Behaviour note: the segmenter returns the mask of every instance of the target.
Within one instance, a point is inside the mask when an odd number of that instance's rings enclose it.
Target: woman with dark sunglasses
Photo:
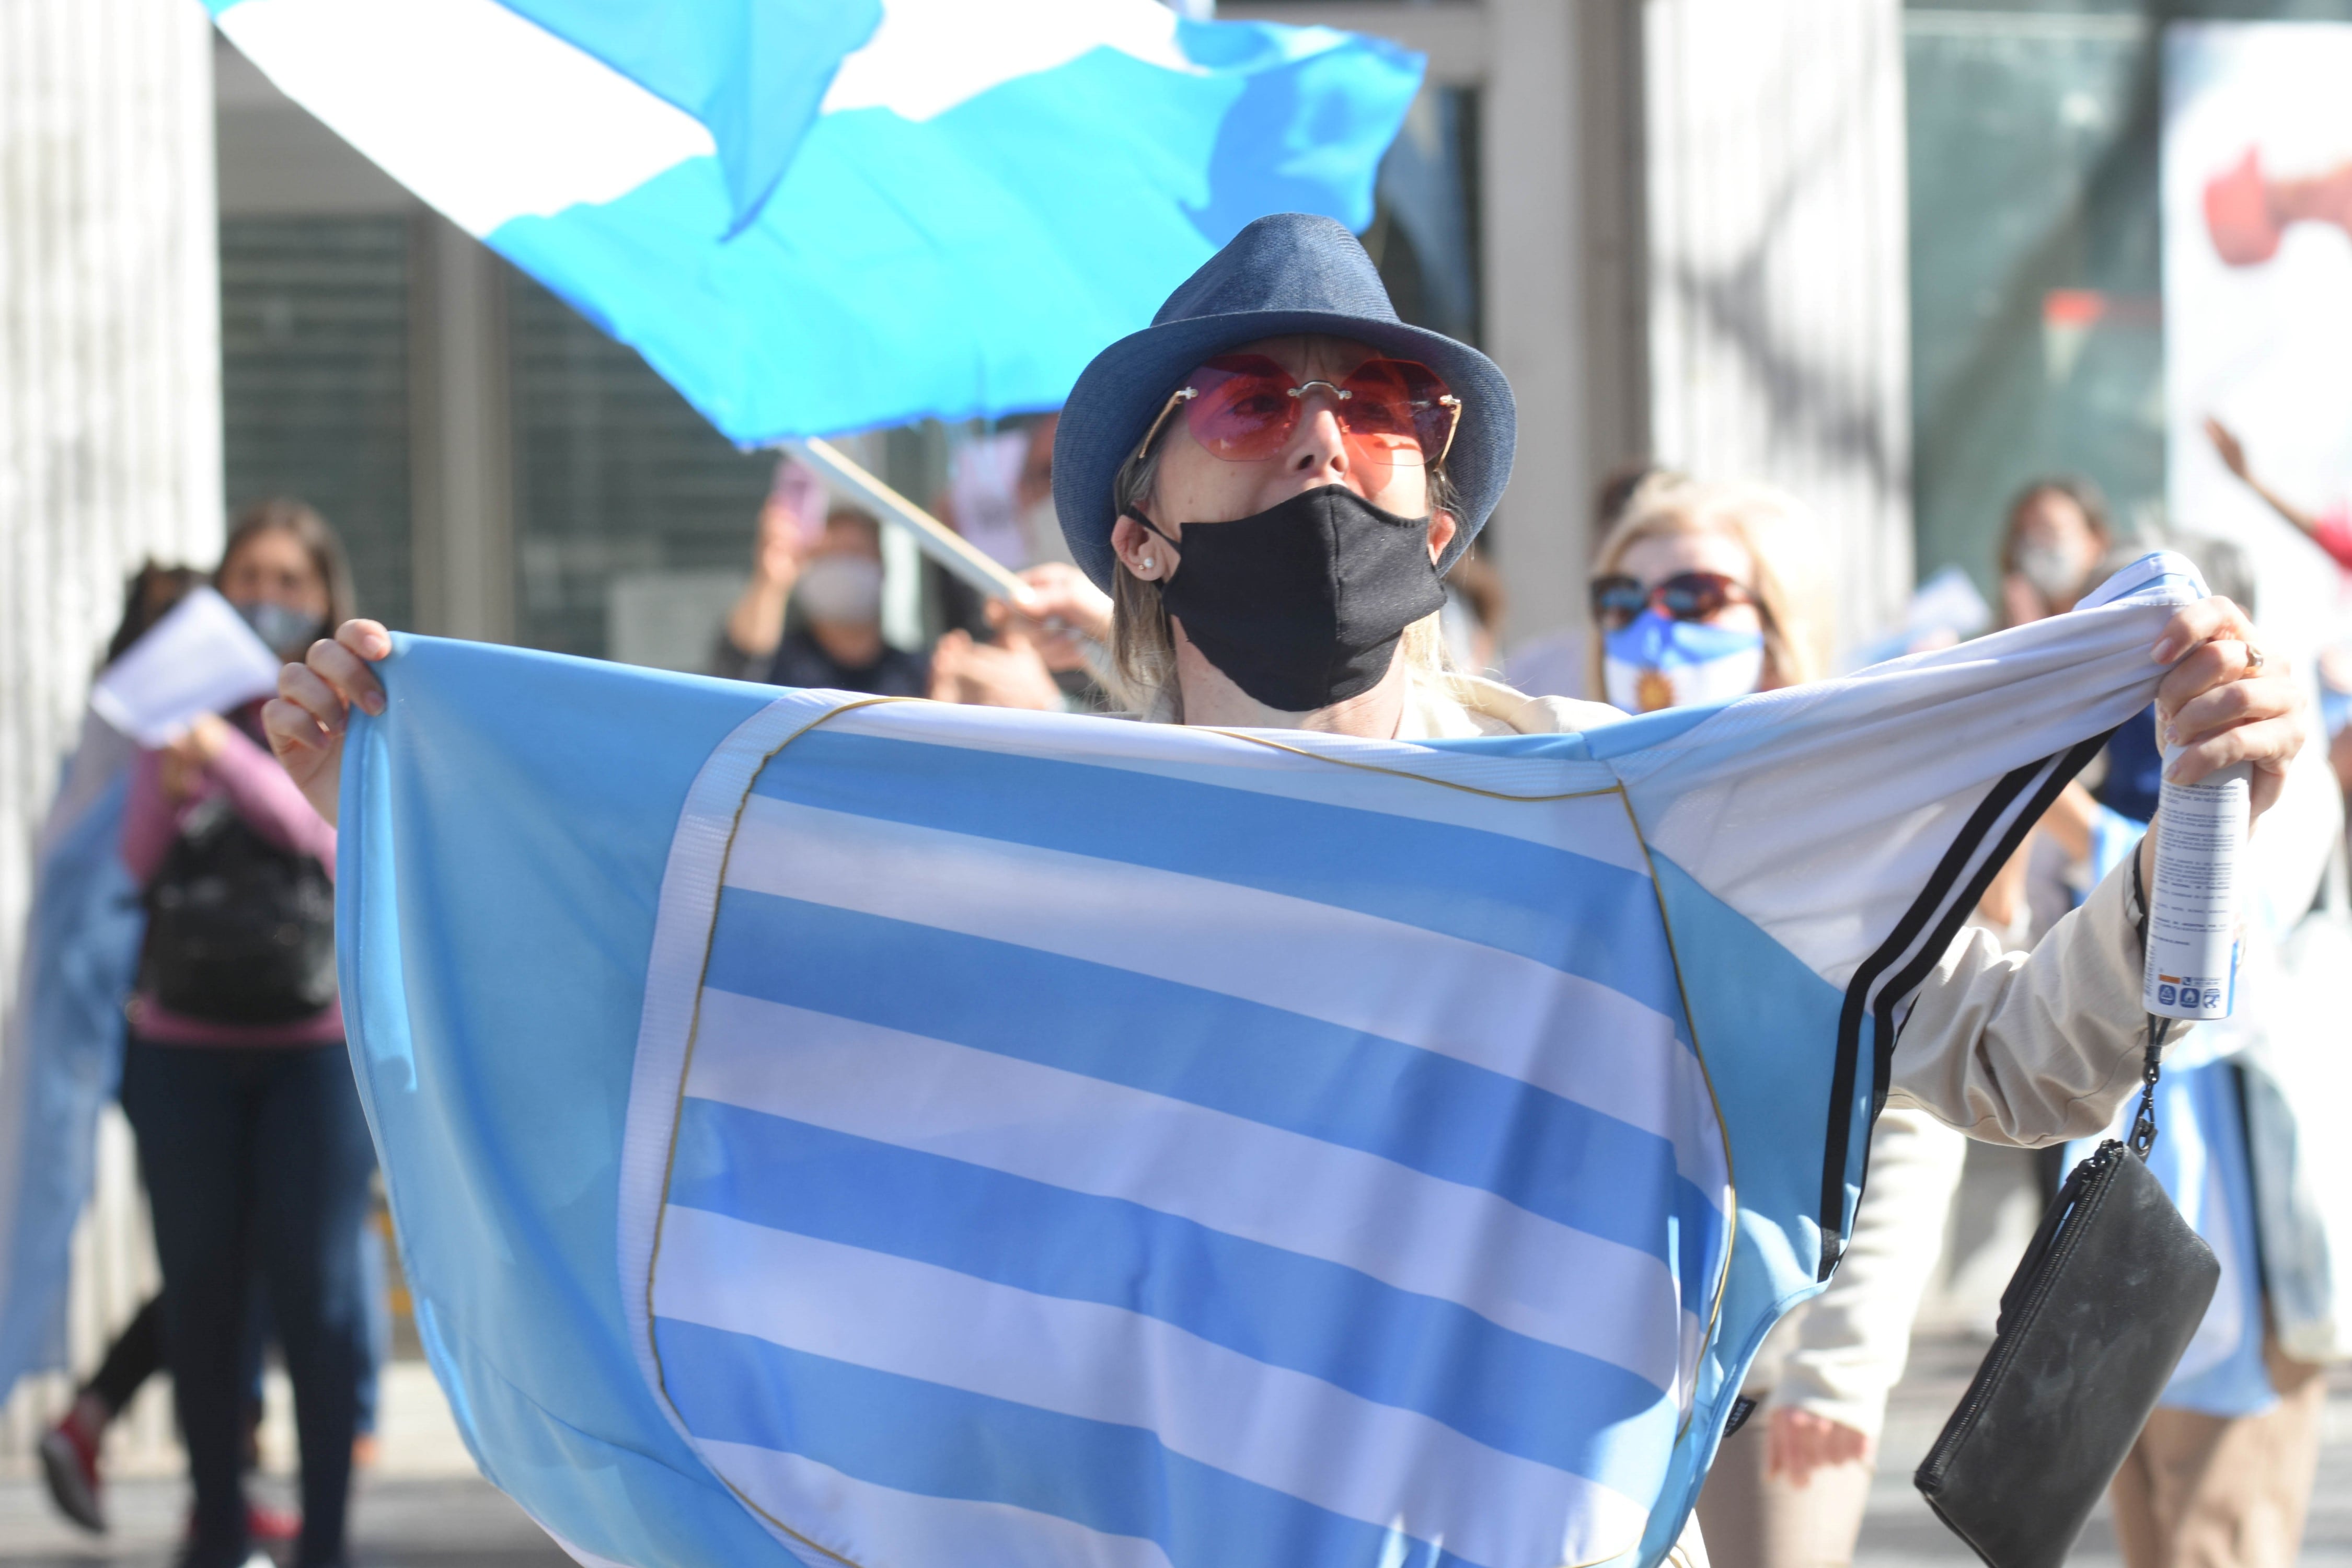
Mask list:
[[[1590,588],[1595,681],[1612,705],[1630,713],[1724,700],[1816,679],[1824,672],[1825,652],[1812,536],[1818,531],[1801,502],[1761,486],[1707,484],[1675,479],[1646,485],[1601,543]]]
[[[1069,406],[1089,412],[1058,430],[1055,464],[1057,508],[1083,576],[1063,568],[1028,574],[1032,595],[1017,606],[1046,646],[1065,627],[1110,645],[1118,693],[1139,718],[1163,722],[1318,730],[1379,738],[1421,739],[1583,729],[1619,716],[1603,705],[1528,696],[1450,668],[1439,626],[1443,574],[1465,551],[1507,479],[1515,432],[1509,384],[1476,350],[1399,321],[1360,246],[1329,221],[1288,215],[1255,223],[1171,298],[1154,327],[1110,347],[1082,375]]]
[[[1868,1502],[1886,1397],[1906,1361],[1911,1323],[1941,1253],[1945,1217],[1961,1173],[1967,1142],[1925,1110],[1889,1105],[1873,1131],[1866,1186],[1845,1252],[1826,1292],[1785,1317],[1751,1363],[1740,1392],[1759,1406],[1752,1419],[1723,1442],[1696,1506],[1717,1568],[1779,1568],[1851,1561]],[[1823,672],[1829,634],[1816,521],[1795,498],[1760,485],[1704,483],[1669,476],[1645,484],[1601,542],[1591,583],[1592,661],[1612,703],[1633,713],[1719,701],[1811,680]]]
[[[1379,739],[1569,731],[1622,719],[1616,709],[1521,695],[1447,671],[1440,652],[1441,576],[1494,510],[1509,474],[1516,419],[1508,382],[1476,350],[1400,321],[1364,249],[1338,223],[1285,214],[1253,223],[1176,290],[1150,327],[1111,344],[1083,372],[1062,414],[1054,456],[1056,510],[1076,564],[1108,599],[1024,605],[1101,628],[1140,714],[1161,722],[1314,730]],[[2047,1141],[2107,1114],[2134,1085],[2139,1052],[2139,947],[2124,885],[2112,880],[2026,958],[1956,942],[1918,991],[1894,1057],[1894,1096],[1991,1141]],[[2207,600],[2175,615],[2150,656],[2176,666],[2160,689],[2193,778],[2240,760],[2254,763],[2253,806],[2266,808],[2303,737],[2295,687],[2252,655],[2249,625],[2227,603]],[[368,664],[393,652],[382,626],[353,621],[285,671],[268,721],[281,759],[322,814],[334,814],[349,703],[382,713],[385,693]],[[1131,824],[1139,836],[1160,831],[1148,815]]]

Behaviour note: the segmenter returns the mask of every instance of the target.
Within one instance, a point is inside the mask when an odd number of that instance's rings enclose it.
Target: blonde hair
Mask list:
[[[1629,499],[1620,519],[1604,538],[1592,562],[1593,579],[1619,574],[1624,556],[1634,544],[1648,538],[1696,533],[1718,533],[1745,546],[1752,562],[1749,588],[1764,625],[1766,689],[1802,683],[1825,674],[1829,661],[1826,584],[1819,552],[1820,525],[1808,508],[1789,493],[1759,483],[1705,483],[1662,472],[1644,481]],[[1593,690],[1604,688],[1602,633],[1596,624],[1590,636]]]
[[[1108,693],[1123,710],[1147,722],[1184,723],[1181,685],[1177,675],[1174,639],[1165,605],[1155,585],[1133,575],[1114,552],[1112,563],[1112,626]],[[1396,655],[1410,681],[1445,687],[1458,679],[1441,628],[1441,614],[1433,614],[1404,628]],[[1164,427],[1150,447],[1132,456],[1121,468],[1115,481],[1115,519],[1136,513],[1154,493],[1160,456],[1169,433]],[[1460,520],[1458,495],[1442,466],[1432,466],[1427,476],[1430,511],[1448,510]]]

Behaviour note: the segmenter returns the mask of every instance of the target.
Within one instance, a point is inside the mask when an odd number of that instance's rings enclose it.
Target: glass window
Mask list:
[[[1480,340],[1477,96],[1473,89],[1438,86],[1419,93],[1380,168],[1373,223],[1363,237],[1401,318],[1473,344]]]
[[[519,272],[509,273],[519,569],[518,636],[529,647],[677,668],[703,668],[726,608],[746,573],[757,517],[774,463],[773,455],[739,452],[630,349],[608,338],[550,292]]]
[[[2160,522],[2165,488],[2165,418],[2159,256],[2160,17],[2347,19],[2352,0],[2194,0],[2161,5],[2124,1],[2057,5],[1977,0],[1965,9],[1913,4],[1906,14],[1916,558],[1921,577],[1956,562],[1991,593],[1995,552],[2008,501],[2029,478],[2058,470],[2085,474],[2105,489],[2126,533]]]
[[[338,530],[349,550],[362,610],[399,627],[408,624],[412,610],[408,351],[409,316],[409,224],[400,216],[225,217],[220,226],[225,489],[231,513],[253,500],[282,493],[308,500]]]

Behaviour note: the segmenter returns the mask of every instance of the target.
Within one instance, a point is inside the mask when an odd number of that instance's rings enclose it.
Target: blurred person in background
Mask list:
[[[1533,695],[1586,698],[1596,689],[1588,682],[1591,665],[1588,630],[1572,625],[1538,635],[1515,647],[1506,662],[1502,677],[1510,686]],[[1675,483],[1680,477],[1645,458],[1620,465],[1606,476],[1595,492],[1590,537],[1595,553],[1634,504],[1635,498],[1646,483]]]
[[[950,454],[949,487],[934,499],[933,512],[972,544],[1010,570],[1019,572],[1042,564],[1070,560],[1053,501],[1053,447],[1059,414],[1048,413],[1008,420],[992,433],[964,442]],[[971,587],[951,576],[945,578],[962,601],[949,607],[950,622],[975,629],[979,625],[978,596]]]
[[[927,658],[887,644],[881,632],[883,571],[878,521],[860,510],[837,507],[817,517],[821,489],[793,496],[781,482],[761,508],[753,555],[753,574],[724,624],[710,672],[728,678],[791,687],[829,689],[898,697],[922,697],[930,688]]]
[[[2068,610],[2100,579],[2099,567],[2113,540],[2107,504],[2096,486],[2079,477],[2059,475],[2031,480],[2012,500],[2004,527],[1999,558],[2004,626],[2019,626]]]
[[[2015,626],[2064,612],[2121,561],[2116,556],[2106,502],[2095,484],[2078,476],[2050,475],[2029,481],[2011,500],[1997,554],[2003,626]],[[2109,776],[2152,777],[2156,762],[2154,705],[2122,728],[2082,778],[2071,781],[1988,889],[1978,909],[1979,920],[2013,949],[2026,949],[2069,904],[2042,901],[2036,914],[2033,889],[2056,887],[2065,867],[2086,865],[2095,825],[2096,802],[2088,785]],[[2064,1175],[2054,1155],[2045,1161],[2045,1174]]]
[[[2316,740],[2291,767],[2278,803],[2246,848],[2236,1006],[2231,1018],[2201,1025],[2170,1058],[2157,1090],[2158,1140],[2147,1163],[2221,1263],[2222,1276],[2212,1303],[2111,1489],[2115,1523],[2127,1568],[2285,1568],[2295,1561],[2315,1476],[2325,1398],[2325,1364],[2352,1348],[2352,1317],[2339,1322],[2338,1293],[2352,1284],[2335,1274],[2328,1232],[2343,1240],[2352,1165],[2336,1157],[2321,1108],[2342,1104],[2347,1087],[2336,1065],[2352,987],[2352,898],[2346,886],[2343,798]],[[2135,848],[2157,809],[2164,758],[2145,714],[2110,742],[2084,828],[2068,830],[2075,866],[2053,901],[2061,911]],[[2214,591],[2255,613],[2256,582],[2248,553],[2225,540],[2183,538],[2169,546],[2193,561]],[[2068,1145],[2061,1173],[2095,1145]]]
[[[2253,472],[2241,439],[2219,420],[2208,416],[2205,430],[2223,465],[2271,509],[2316,544],[2343,570],[2352,574],[2352,501],[2341,500],[2317,513],[2301,508]],[[2352,647],[2338,645],[2322,651],[2319,661],[2321,729],[2329,748],[2329,759],[2341,790],[2352,795]]]
[[[108,1528],[100,1457],[103,1434],[148,1379],[166,1364],[163,1296],[147,1300],[106,1351],[95,1373],[79,1387],[67,1415],[41,1436],[38,1452],[51,1499],[68,1520],[97,1533]],[[128,580],[123,614],[106,652],[105,665],[112,665],[205,576],[194,568],[162,565],[150,561]],[[67,813],[100,785],[79,781],[91,768],[126,768],[137,752],[132,743],[91,716],[56,809]],[[262,1413],[260,1359],[267,1329],[266,1300],[256,1292],[240,1359],[244,1398],[244,1465],[248,1471],[258,1464],[257,1437]],[[299,1515],[249,1500],[248,1529],[256,1540],[289,1541],[299,1531]],[[372,1427],[376,1368],[390,1330],[384,1313],[372,1313],[371,1360],[362,1385],[362,1427]],[[119,989],[100,999],[114,1038],[112,1068],[106,1072],[109,1098],[121,1076],[122,1005],[130,992],[127,974]],[[383,1267],[380,1239],[363,1227],[359,1239],[371,1308],[381,1307]],[[108,962],[84,952],[80,962],[95,971],[110,967]]]
[[[347,1056],[335,981],[332,911],[335,834],[269,757],[254,704],[226,716],[210,715],[134,763],[122,827],[121,859],[142,886],[149,917],[129,1019],[121,1100],[135,1131],[163,1278],[163,1338],[196,1497],[184,1568],[238,1568],[252,1550],[241,1477],[246,1433],[247,1339],[254,1281],[262,1282],[293,1387],[299,1439],[302,1515],[295,1568],[331,1568],[345,1562],[346,1506],[370,1323],[359,1249],[374,1158]],[[272,500],[247,510],[232,530],[214,583],[269,647],[292,660],[353,607],[341,545],[318,513],[297,500]]]
[[[1615,708],[1631,714],[1723,700],[1815,679],[1826,671],[1829,640],[1822,614],[1823,578],[1816,563],[1818,525],[1795,499],[1764,486],[1702,483],[1670,476],[1643,483],[1596,552],[1589,591],[1592,624],[1586,649],[1593,684]]]
[[[1750,1367],[1740,1394],[1760,1415],[1724,1439],[1697,1505],[1712,1560],[1722,1568],[1802,1568],[1850,1562],[1866,1509],[1886,1396],[1904,1369],[1913,1318],[1940,1254],[1944,1222],[1965,1156],[1966,1139],[1923,1110],[1889,1108],[1874,1127],[1866,1186],[1847,1249],[1826,1291],[1780,1321]],[[1832,628],[1812,607],[1827,602],[1811,517],[1794,499],[1761,486],[1706,484],[1672,477],[1645,483],[1598,550],[1591,589],[1595,662],[1613,704],[1634,712],[1723,700],[1815,679],[1826,662]]]
[[[1501,576],[1486,555],[1474,548],[1464,555],[1444,577],[1446,604],[1441,614],[1441,627],[1452,662],[1459,670],[1495,679],[1501,674],[1500,646],[1508,603]]]
[[[2226,468],[2280,516],[2325,551],[2342,570],[2352,571],[2352,503],[2341,501],[2317,514],[2303,510],[2253,474],[2240,439],[2215,418],[2207,417],[2204,429]]]
[[[37,839],[35,896],[26,928],[21,1010],[11,1010],[5,1050],[9,1092],[54,1135],[61,1123],[74,1130],[38,1175],[55,1186],[13,1192],[12,1242],[29,1219],[23,1205],[42,1202],[48,1225],[68,1224],[87,1200],[98,1112],[120,1082],[124,1004],[131,987],[141,928],[119,855],[122,798],[136,744],[86,708],[80,737]],[[133,1379],[100,1377],[83,1386],[67,1415],[41,1437],[37,1451],[52,1499],[68,1517],[95,1531],[106,1522],[97,1456],[103,1429],[146,1373]],[[197,569],[147,561],[126,582],[121,616],[98,668],[108,668],[205,577]],[[160,1359],[159,1308],[152,1300],[133,1320],[140,1361]],[[55,1302],[10,1309],[51,1318],[62,1304],[63,1279],[50,1283],[60,1298]],[[7,1281],[11,1292],[41,1288],[21,1276]]]
[[[2352,797],[2352,647],[2339,645],[2322,650],[2319,660],[2321,700],[2319,715],[2322,733],[2326,739],[2330,762],[2341,790]]]
[[[1030,585],[1020,605],[983,596],[963,581],[941,571],[938,575],[949,628],[933,651],[932,695],[936,700],[992,706],[1097,711],[1109,702],[1098,679],[1109,602],[1073,566],[1053,498],[1053,447],[1060,415],[1050,413],[1007,422],[1005,428],[961,446],[951,457],[950,486],[934,509],[956,531]]]

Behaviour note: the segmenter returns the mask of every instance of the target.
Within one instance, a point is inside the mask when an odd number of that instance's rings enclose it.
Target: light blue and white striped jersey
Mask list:
[[[205,0],[223,34],[293,99],[410,190],[632,348],[737,444],[1055,407],[1102,345],[1147,325],[1167,295],[1252,220],[1278,211],[1321,213],[1361,232],[1372,222],[1374,175],[1422,82],[1423,59],[1386,41],[1322,27],[1185,20],[1155,0]]]
[[[2147,652],[2171,606],[2202,592],[2179,562],[2151,556],[2077,614],[1838,681],[1572,735],[1420,743],[1187,729],[750,688],[414,638],[385,665],[389,712],[356,722],[345,775],[340,889],[346,1010],[426,1344],[482,1466],[584,1562],[655,1564],[1004,1563],[1178,1568],[1655,1563],[1680,1531],[1749,1356],[1779,1314],[1818,1286],[1851,1215],[1895,1018],[2008,851],[2105,731],[2145,706],[2161,671]]]

